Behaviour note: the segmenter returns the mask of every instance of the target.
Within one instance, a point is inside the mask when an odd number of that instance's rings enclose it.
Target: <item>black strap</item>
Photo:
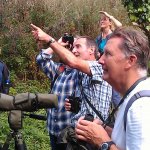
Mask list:
[[[82,84],[82,80],[84,77],[83,76],[85,75],[81,74],[83,75],[79,75],[79,83],[81,91],[81,95],[82,93],[84,97],[88,104],[96,114],[103,122],[104,120],[100,112],[97,110],[96,109],[89,100],[83,90]],[[92,80],[92,84],[100,84],[100,81],[96,80]]]
[[[104,122],[104,120],[100,112],[97,110],[96,109],[88,99],[84,92],[83,91],[82,89],[82,93],[84,94],[84,97],[89,105],[99,118]]]
[[[124,116],[124,129],[126,132],[126,126],[127,118],[127,114],[129,109],[133,103],[135,101],[142,97],[150,97],[150,90],[142,90],[144,91],[140,91],[133,95],[128,102],[125,109]]]
[[[104,123],[103,121],[103,126],[106,127],[111,121],[111,119],[114,115],[120,106],[124,101],[124,100],[128,95],[139,83],[147,78],[148,77],[143,77],[139,79],[127,90],[127,91],[123,97],[120,101],[118,105],[116,105],[118,106],[114,108],[111,113],[105,121]]]

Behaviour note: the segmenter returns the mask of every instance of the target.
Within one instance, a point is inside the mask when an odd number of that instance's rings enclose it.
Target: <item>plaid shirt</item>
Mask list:
[[[81,109],[72,119],[72,125],[75,126],[76,121],[82,116],[83,116],[88,113],[95,115],[93,116],[97,118],[98,118],[94,111],[91,108],[87,102],[84,96],[86,96],[91,103],[101,114],[103,118],[104,119],[108,118],[111,101],[112,95],[112,88],[107,82],[102,79],[103,69],[102,71],[102,66],[95,61],[88,61],[92,75],[90,76],[81,72],[79,74],[80,87],[80,91],[77,92],[79,97],[79,94],[82,101],[81,108]],[[82,91],[81,92],[81,93],[78,92]]]
[[[47,124],[48,129],[50,133],[56,136],[60,133],[60,131],[70,124],[73,113],[69,112],[70,111],[65,111],[64,102],[65,102],[65,98],[74,94],[75,90],[78,86],[78,72],[76,69],[72,69],[67,66],[63,65],[65,64],[53,62],[51,59],[52,57],[52,55],[44,54],[44,52],[41,52],[37,57],[36,59],[38,64],[46,75],[52,80],[52,83],[54,79],[55,81],[54,84],[51,90],[51,93],[58,95],[58,108],[56,109],[54,108],[48,109]],[[62,66],[64,67],[64,69],[60,74],[59,72]],[[58,73],[58,77],[55,79],[55,77]]]

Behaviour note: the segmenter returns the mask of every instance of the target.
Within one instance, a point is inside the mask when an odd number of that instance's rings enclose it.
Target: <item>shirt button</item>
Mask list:
[[[54,121],[56,122],[58,120],[55,119]]]

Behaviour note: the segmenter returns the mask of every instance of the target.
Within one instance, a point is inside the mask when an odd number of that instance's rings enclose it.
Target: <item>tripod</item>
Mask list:
[[[11,129],[9,134],[8,134],[5,142],[2,148],[0,149],[3,150],[8,150],[9,148],[10,143],[13,137],[15,144],[15,150],[27,150],[25,143],[23,139],[22,134],[22,133],[18,130],[22,128],[22,111],[18,110],[13,110],[9,112],[8,121],[10,128]]]
[[[17,110],[14,110],[10,111],[8,118],[8,121],[10,128],[11,129],[9,134],[8,134],[4,144],[1,148],[0,146],[0,150],[8,150],[9,148],[10,143],[12,139],[14,139],[15,147],[14,149],[17,150],[27,150],[27,148],[24,140],[23,139],[22,132],[21,134],[20,129],[22,129],[22,120],[23,116],[30,116],[28,117],[40,120],[44,120],[44,121],[46,120],[46,116],[39,115],[33,114],[28,114],[21,112],[23,111]]]
[[[15,144],[15,149],[18,150],[26,150],[25,142],[24,141],[22,137],[22,135],[19,129],[23,128],[22,127],[22,111],[32,112],[38,110],[38,109],[49,108],[57,108],[58,104],[58,99],[57,95],[53,94],[32,93],[26,92],[28,93],[22,93],[15,95],[17,96],[12,96],[5,94],[0,93],[0,111],[10,111],[8,121],[11,130],[3,146],[0,145],[0,150],[6,150],[9,148],[9,144],[12,139],[13,138],[14,138]],[[25,115],[28,116],[31,118],[33,118],[41,120],[46,120],[46,117],[44,116],[36,115],[30,114],[32,115]]]
[[[15,146],[15,150],[27,150],[26,145],[22,137],[22,133],[16,130],[15,132],[15,130],[11,130],[7,137],[7,138],[1,150],[8,150],[10,143],[12,139],[13,138],[14,138]]]

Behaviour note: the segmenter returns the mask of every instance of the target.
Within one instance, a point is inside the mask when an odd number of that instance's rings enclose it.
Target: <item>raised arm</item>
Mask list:
[[[74,54],[64,47],[62,46],[49,35],[42,30],[38,27],[32,24],[31,25],[32,29],[32,33],[35,39],[41,41],[48,43],[49,43],[49,45],[56,54],[61,58],[63,62],[67,64],[67,65],[71,67],[79,70],[87,74],[91,75],[91,73],[90,68],[87,61],[81,59],[76,57]]]
[[[104,11],[100,11],[100,13],[104,14],[106,16],[111,19],[114,23],[115,27],[121,27],[122,25],[123,24],[119,21],[113,16],[112,16],[106,12]]]

